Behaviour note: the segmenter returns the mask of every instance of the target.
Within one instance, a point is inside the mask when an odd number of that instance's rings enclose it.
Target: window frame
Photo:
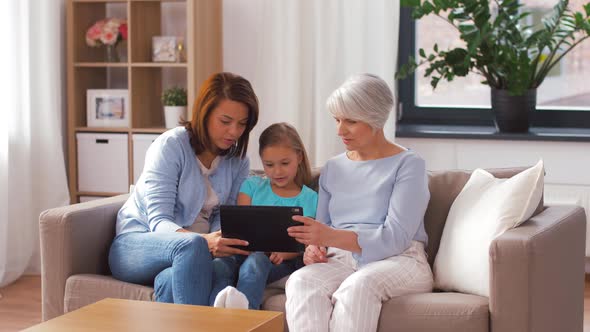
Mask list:
[[[441,126],[445,125],[462,126],[494,126],[491,108],[475,108],[463,107],[459,108],[445,107],[420,107],[415,104],[415,74],[413,73],[403,80],[398,80],[398,94],[399,98],[398,123],[412,125],[434,125]],[[530,116],[531,127],[570,128],[590,128],[590,111],[583,111],[548,109],[538,110]],[[416,27],[416,21],[411,18],[412,7],[400,7],[400,23],[398,45],[398,68],[407,62],[410,55],[416,57],[416,41],[415,37]]]

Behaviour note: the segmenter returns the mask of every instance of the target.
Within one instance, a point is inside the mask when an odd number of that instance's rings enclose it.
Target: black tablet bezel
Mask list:
[[[291,219],[293,215],[302,215],[304,208],[297,206],[258,206],[220,205],[221,230],[223,238],[235,238],[245,240],[249,242],[249,246],[234,246],[248,251],[277,252],[304,252],[305,246],[288,235],[287,228],[293,226],[302,225],[298,222]]]

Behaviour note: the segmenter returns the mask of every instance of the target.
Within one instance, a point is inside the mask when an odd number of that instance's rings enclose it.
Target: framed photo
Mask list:
[[[152,39],[152,62],[180,62],[180,58],[181,54],[178,51],[182,51],[183,45],[183,41],[181,37],[169,36],[153,36]]]
[[[87,127],[129,127],[130,123],[129,94],[127,89],[87,89]]]

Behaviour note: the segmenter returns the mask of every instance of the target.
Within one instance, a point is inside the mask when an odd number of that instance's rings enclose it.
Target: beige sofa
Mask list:
[[[536,215],[519,227],[508,231],[495,240],[490,249],[490,298],[451,292],[437,292],[404,296],[383,303],[378,331],[479,331],[508,332],[583,331],[584,255],[586,220],[584,210],[576,206],[545,206],[540,205]],[[114,236],[116,214],[128,196],[122,195],[95,201],[47,210],[40,215],[40,226],[42,265],[42,303],[43,321],[108,297],[153,301],[153,288],[114,280],[110,275],[107,259],[110,244]],[[431,265],[436,255],[445,220],[451,204],[469,177],[469,171],[446,171],[429,173],[431,198],[425,217],[425,224],[429,239],[427,250]],[[285,294],[283,290],[274,284],[267,288],[263,309],[284,311]],[[489,170],[498,177],[510,177],[523,169]]]

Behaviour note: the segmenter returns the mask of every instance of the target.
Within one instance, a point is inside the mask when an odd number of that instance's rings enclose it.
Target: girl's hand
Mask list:
[[[324,263],[328,261],[327,256],[327,251],[326,247],[319,247],[314,245],[311,245],[307,246],[303,256],[303,261],[305,265],[310,265],[316,263]]]
[[[290,260],[295,258],[299,255],[298,253],[282,252],[272,252],[269,256],[270,261],[274,264],[278,265],[287,260]]]
[[[221,235],[221,231],[217,231],[215,232],[202,235],[207,240],[208,244],[209,250],[214,257],[224,257],[236,254],[243,255],[249,255],[251,252],[229,246],[236,245],[247,246],[249,242],[242,240],[237,239],[223,238]]]
[[[292,226],[287,229],[289,235],[297,240],[297,241],[306,245],[325,246],[330,246],[328,242],[334,234],[334,229],[326,225],[311,218],[302,216],[293,216],[292,219],[304,224],[300,226]]]
[[[269,257],[270,260],[274,265],[278,265],[282,263],[284,259],[283,258],[281,254],[281,253],[276,252],[272,252]]]

